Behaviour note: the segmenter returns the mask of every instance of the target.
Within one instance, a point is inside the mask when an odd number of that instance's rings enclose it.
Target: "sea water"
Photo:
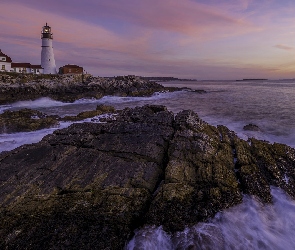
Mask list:
[[[204,249],[216,249],[221,250],[232,249],[247,250],[251,249],[264,250],[291,250],[295,249],[295,202],[281,190],[273,187],[271,191],[274,201],[272,205],[265,205],[261,203],[252,196],[245,195],[243,199],[243,203],[219,213],[207,223],[199,223],[192,227],[187,228],[183,231],[170,235],[163,231],[162,227],[157,227],[147,226],[135,231],[135,235],[126,247],[126,250],[170,250],[174,249],[181,250],[187,249],[191,250]]]
[[[64,103],[47,98],[43,98],[33,101],[24,101],[0,106],[0,113],[6,110],[15,110],[23,108],[33,108],[51,115],[56,114],[60,116],[75,115],[82,111],[95,109],[98,104],[112,105],[117,109],[153,104],[164,105],[175,114],[184,109],[190,109],[194,111],[205,121],[213,125],[225,125],[235,132],[242,138],[254,137],[258,139],[283,143],[295,148],[295,80],[281,80],[277,81],[192,81],[185,82],[181,81],[163,83],[163,86],[188,87],[194,90],[205,90],[205,93],[186,90],[168,93],[157,93],[150,97],[121,97],[107,96],[100,99],[84,99],[69,103]],[[134,238],[125,247],[129,250],[135,249],[224,249],[295,249],[295,202],[279,189],[272,187],[272,194],[274,198],[274,205],[263,205],[252,196],[245,196],[242,204],[219,213],[209,223],[201,223],[172,235],[167,234],[161,227],[146,227],[136,230]],[[45,135],[51,133],[56,129],[69,126],[71,122],[63,122],[58,127],[27,133],[0,134],[0,151],[10,150],[23,144],[37,142]],[[259,131],[246,131],[242,128],[249,123],[257,125],[260,129]],[[100,121],[98,118],[84,120],[90,122]]]

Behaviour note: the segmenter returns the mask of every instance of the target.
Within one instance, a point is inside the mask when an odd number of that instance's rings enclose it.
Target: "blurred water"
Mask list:
[[[10,105],[0,105],[0,113],[7,109],[14,110],[22,108],[31,108],[39,110],[48,114],[56,114],[61,116],[70,115],[76,115],[82,111],[95,109],[98,104],[112,105],[117,109],[122,109],[126,107],[130,107],[141,106],[147,104],[158,104],[167,106],[168,109],[176,113],[184,109],[189,109],[193,110],[204,120],[213,125],[225,125],[236,132],[241,138],[255,137],[259,139],[283,143],[295,147],[295,80],[287,81],[215,81],[187,82],[179,81],[163,83],[163,85],[167,86],[188,87],[194,89],[202,89],[208,92],[205,94],[200,94],[195,92],[185,91],[170,93],[157,93],[150,97],[121,97],[107,96],[98,100],[94,99],[85,99],[79,100],[73,103],[64,103],[45,98],[33,101],[25,101],[14,103]],[[262,131],[256,132],[250,131],[244,131],[243,127],[251,122],[259,126]]]
[[[9,151],[14,149],[22,145],[27,144],[36,143],[42,140],[43,137],[54,132],[54,131],[58,129],[62,129],[67,127],[74,123],[74,122],[64,122],[63,122],[58,123],[60,124],[50,128],[29,132],[22,132],[14,133],[6,134],[8,133],[2,134],[0,134],[0,153],[3,151]],[[76,123],[88,122],[92,122],[99,123],[101,118],[106,118],[115,117],[115,115],[109,114],[102,114],[104,115],[99,115],[91,118],[83,119],[85,120],[75,122]]]
[[[239,82],[233,81],[223,82],[219,81],[197,82],[170,82],[163,85],[169,86],[186,86],[195,89],[203,89],[207,91],[207,94],[193,96],[193,93],[185,93],[179,106],[194,110],[201,118],[213,125],[223,124],[227,126],[232,130],[236,131],[240,136],[246,139],[248,136],[266,140],[273,142],[278,142],[285,143],[291,146],[295,146],[295,114],[295,81],[245,81]],[[242,127],[250,123],[260,126],[261,132],[245,132]],[[172,108],[177,111],[177,105]]]
[[[194,250],[200,249],[221,250],[233,249],[246,250],[252,249],[259,250],[293,250],[295,247],[295,202],[288,197],[281,189],[273,187],[271,190],[274,201],[272,205],[265,205],[261,203],[252,196],[245,195],[242,204],[231,208],[217,214],[212,220],[207,223],[199,223],[193,227],[187,228],[184,231],[169,235],[163,231],[161,227],[147,226],[136,231],[135,235],[126,247],[126,250],[152,250],[156,249],[167,250],[183,250],[187,249]]]

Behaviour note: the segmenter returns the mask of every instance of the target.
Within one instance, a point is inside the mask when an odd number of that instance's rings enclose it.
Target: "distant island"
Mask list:
[[[126,77],[133,77],[139,78],[143,80],[150,81],[157,81],[161,82],[172,81],[197,81],[197,79],[184,79],[173,77],[150,77],[138,76],[132,75],[129,75],[125,76],[119,76],[119,78]],[[118,76],[107,76],[102,78],[111,79],[118,79]]]
[[[265,81],[269,79],[265,79],[253,78],[254,79],[249,78],[250,79],[235,80],[238,81]]]
[[[197,79],[182,79],[174,77],[141,77],[142,79],[150,81],[163,81],[161,82],[166,81],[197,81]]]
[[[184,79],[173,77],[147,77],[139,76],[140,80],[141,79],[148,81],[158,81],[162,82],[171,81],[197,81],[197,79]],[[109,79],[118,78],[115,76],[111,77],[103,77]],[[133,75],[129,75],[126,77],[139,77],[134,75]]]

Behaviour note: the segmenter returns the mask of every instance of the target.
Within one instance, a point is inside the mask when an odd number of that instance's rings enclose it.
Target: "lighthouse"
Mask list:
[[[55,74],[57,73],[56,68],[54,56],[52,42],[53,44],[53,35],[51,32],[51,27],[47,25],[47,22],[45,26],[43,26],[41,34],[42,43],[41,60],[41,66],[43,69],[43,73],[46,74]]]

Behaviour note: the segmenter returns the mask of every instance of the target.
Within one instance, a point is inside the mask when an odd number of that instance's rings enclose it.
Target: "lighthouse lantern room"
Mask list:
[[[41,34],[42,43],[41,58],[41,65],[44,70],[43,71],[44,74],[55,74],[57,73],[56,68],[54,56],[52,42],[53,44],[53,35],[51,32],[51,28],[47,23],[45,24],[47,25],[43,26]]]

